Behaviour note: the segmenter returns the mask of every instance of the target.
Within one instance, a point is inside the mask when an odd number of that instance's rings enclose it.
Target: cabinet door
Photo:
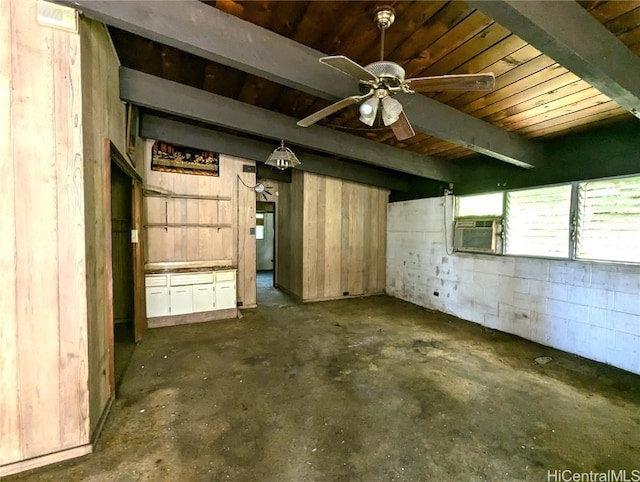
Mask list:
[[[153,317],[166,316],[170,315],[170,299],[169,288],[165,287],[146,287],[146,303],[147,317],[149,318]]]
[[[236,286],[235,282],[218,282],[215,286],[216,291],[215,308],[217,310],[233,308],[237,307],[236,298]]]
[[[193,312],[193,286],[180,286],[170,288],[170,299],[171,315],[177,315],[191,313]]]
[[[210,311],[214,310],[214,286],[211,282],[211,284],[201,284],[193,286],[193,312],[201,312]]]

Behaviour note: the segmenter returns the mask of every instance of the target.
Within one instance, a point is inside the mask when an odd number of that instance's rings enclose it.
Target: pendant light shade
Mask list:
[[[359,119],[362,122],[367,125],[372,126],[376,118],[378,108],[379,104],[379,99],[376,97],[372,97],[367,100],[361,104],[359,110],[361,115]]]
[[[402,104],[397,100],[387,96],[382,99],[382,119],[385,126],[388,126],[395,123],[399,118],[399,117],[402,112]]]
[[[289,168],[294,168],[301,164],[301,163],[294,153],[289,148],[285,147],[283,139],[281,145],[272,152],[265,163],[268,165],[276,167],[278,169],[283,170]]]

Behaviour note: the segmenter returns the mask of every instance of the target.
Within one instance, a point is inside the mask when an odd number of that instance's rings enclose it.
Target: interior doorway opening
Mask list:
[[[133,224],[133,181],[131,177],[120,169],[116,163],[112,161],[111,166],[111,233],[112,249],[113,309],[114,375],[116,390],[119,385],[126,370],[135,347],[135,312],[134,265],[131,235]]]
[[[276,285],[275,276],[275,271],[276,261],[275,257],[276,249],[275,214],[275,202],[262,202],[258,201],[256,204],[256,273],[257,289],[266,288],[272,288]]]

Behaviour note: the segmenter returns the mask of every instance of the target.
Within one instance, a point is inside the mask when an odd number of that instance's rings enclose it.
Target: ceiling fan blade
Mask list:
[[[495,77],[493,73],[483,73],[479,74],[465,74],[437,76],[405,79],[411,90],[419,92],[433,92],[449,90],[474,91],[492,90],[495,85]]]
[[[353,77],[359,80],[369,80],[373,81],[377,80],[376,76],[358,64],[347,57],[342,55],[333,56],[323,57],[319,59],[320,62],[326,65]]]
[[[320,120],[346,107],[357,103],[369,97],[373,94],[373,90],[367,94],[358,96],[352,96],[345,98],[318,111],[297,122],[297,125],[301,127],[308,127],[314,124]]]
[[[402,111],[398,119],[395,123],[391,124],[391,127],[396,138],[400,141],[413,137],[415,133],[404,111]]]

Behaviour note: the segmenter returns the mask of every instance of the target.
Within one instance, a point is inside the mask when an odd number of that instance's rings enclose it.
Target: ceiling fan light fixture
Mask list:
[[[275,167],[280,170],[283,170],[289,168],[294,168],[301,164],[301,162],[293,152],[289,148],[285,147],[283,139],[280,146],[278,147],[270,154],[265,163],[268,165]]]
[[[399,118],[402,112],[402,104],[394,98],[387,96],[382,99],[382,119],[385,126],[388,126],[395,123]]]
[[[372,126],[376,118],[378,108],[379,104],[379,99],[376,97],[371,97],[360,105],[359,109],[360,115],[361,113],[359,120],[367,125]]]

